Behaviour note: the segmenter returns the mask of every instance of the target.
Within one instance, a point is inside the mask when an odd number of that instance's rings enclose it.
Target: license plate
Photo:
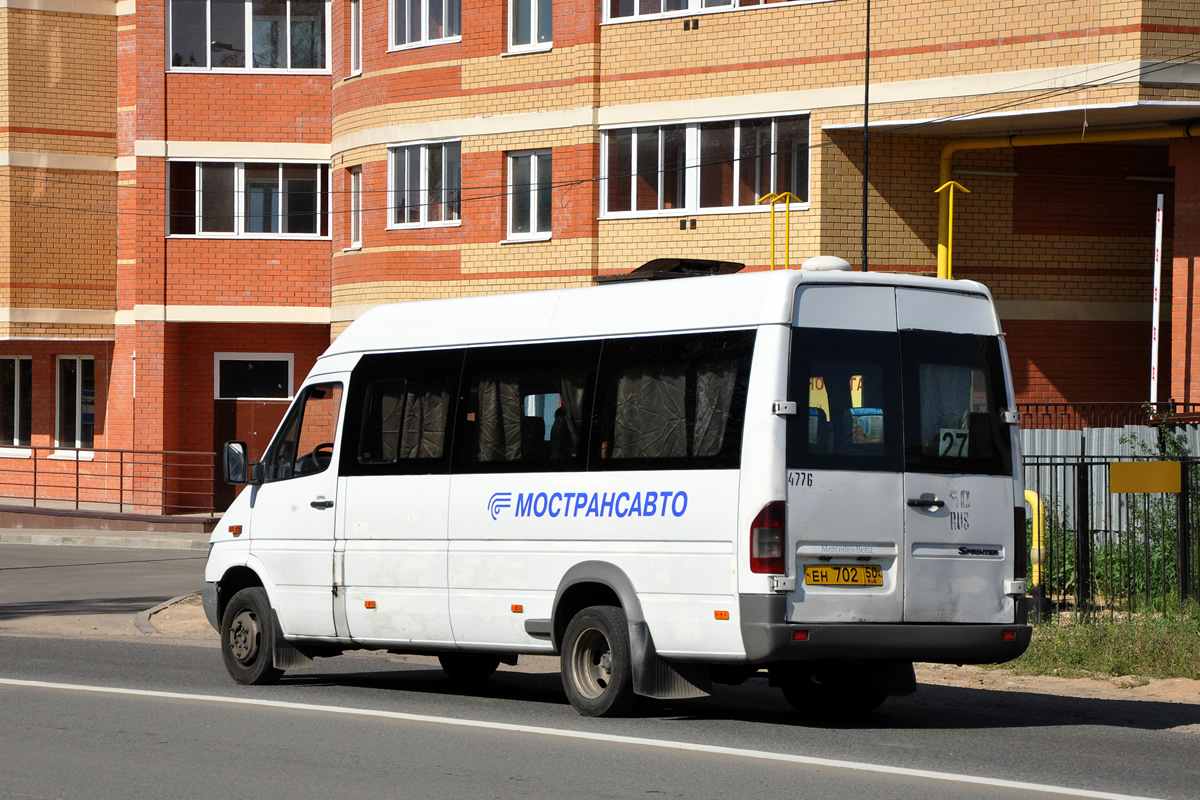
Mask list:
[[[805,565],[805,584],[810,585],[847,586],[883,586],[881,566],[870,564],[864,565]]]

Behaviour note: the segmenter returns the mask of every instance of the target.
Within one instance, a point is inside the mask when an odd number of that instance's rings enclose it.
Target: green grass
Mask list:
[[[1181,616],[1077,620],[1050,622],[1035,626],[1030,647],[1022,657],[1000,666],[1017,674],[1069,677],[1101,677],[1136,676],[1142,678],[1181,678],[1200,679],[1200,614],[1186,614]]]

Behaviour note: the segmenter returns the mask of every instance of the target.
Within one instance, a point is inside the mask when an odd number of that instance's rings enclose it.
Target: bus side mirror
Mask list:
[[[223,476],[226,483],[233,485],[261,484],[261,465],[257,463],[250,463],[248,459],[248,449],[246,443],[241,441],[230,441],[225,444],[223,454]]]

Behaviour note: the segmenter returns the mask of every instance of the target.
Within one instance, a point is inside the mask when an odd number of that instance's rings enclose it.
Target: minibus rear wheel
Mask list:
[[[614,606],[592,606],[582,609],[568,624],[563,637],[560,660],[563,685],[569,701],[582,715],[602,717],[622,716],[632,712],[639,698],[633,691],[630,645],[626,616],[621,608]]]
[[[437,656],[442,668],[449,678],[457,682],[470,683],[481,681],[491,676],[496,670],[500,663],[500,658],[482,654],[460,653],[450,653]]]
[[[797,711],[814,716],[831,716],[841,714],[862,714],[876,710],[889,696],[875,685],[866,669],[853,667],[829,668],[813,670],[794,667],[772,677],[773,684],[780,687],[785,698]]]
[[[237,592],[230,600],[223,614],[221,627],[222,657],[229,673],[237,683],[247,685],[263,685],[277,683],[284,672],[273,665],[274,636],[273,617],[268,598],[264,589],[260,587],[250,587]]]

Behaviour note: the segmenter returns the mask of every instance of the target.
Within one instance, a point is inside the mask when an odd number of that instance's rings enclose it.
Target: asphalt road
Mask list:
[[[1185,704],[1073,698],[923,685],[914,697],[890,699],[879,712],[856,720],[813,720],[796,715],[761,679],[720,689],[712,698],[668,704],[648,702],[637,717],[620,720],[582,719],[565,701],[557,674],[516,666],[475,687],[456,686],[434,667],[376,653],[318,660],[316,669],[292,672],[276,687],[240,687],[227,678],[217,648],[120,640],[31,637],[9,633],[0,642],[0,798],[211,797],[238,795],[313,797],[730,797],[746,796],[915,798],[1063,796],[1015,784],[1065,788],[1067,795],[1195,798],[1200,784],[1200,735],[1180,729],[1200,723],[1200,706]],[[124,608],[189,592],[198,566],[161,551],[84,554],[92,548],[48,548],[41,567],[20,561],[10,545],[0,546],[0,615],[82,608]],[[109,576],[96,582],[84,577],[88,563]],[[88,584],[104,595],[89,607]],[[151,573],[175,570],[173,579]]]
[[[98,614],[132,616],[165,600],[200,591],[207,553],[197,551],[95,547],[0,544],[0,622],[40,616],[93,615]]]

